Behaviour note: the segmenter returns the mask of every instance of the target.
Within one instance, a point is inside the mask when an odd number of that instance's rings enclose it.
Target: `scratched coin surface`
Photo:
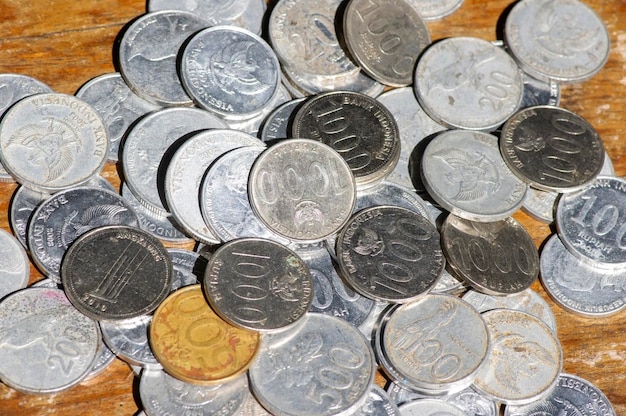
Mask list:
[[[267,331],[280,330],[295,323],[303,317],[310,307],[313,297],[313,284],[311,274],[307,265],[296,253],[284,246],[269,240],[257,238],[245,238],[228,242],[217,249],[210,259],[205,273],[203,287],[207,298],[214,311],[232,325],[258,331]]]
[[[99,173],[107,159],[108,141],[106,129],[101,118],[91,105],[73,96],[59,93],[44,93],[26,97],[15,104],[5,113],[0,124],[0,160],[5,168],[17,182],[31,189],[46,192],[54,192],[87,182]]]
[[[258,332],[236,327],[223,320],[211,309],[204,296],[200,284],[183,287],[171,293],[155,311],[149,333],[150,343],[154,353],[166,372],[180,380],[196,385],[213,385],[225,383],[236,378],[245,372],[255,359],[260,345],[260,336]]]
[[[117,225],[96,228],[80,236],[67,251],[61,266],[61,281],[70,301],[84,314],[98,320],[103,319],[115,320],[132,318],[154,311],[171,290],[172,266],[169,255],[161,242],[150,234],[138,228]]]
[[[356,186],[349,166],[338,153],[325,144],[313,140],[303,139],[289,139],[270,147],[259,156],[252,167],[249,177],[248,190],[251,205],[255,213],[270,229],[288,238],[300,241],[320,241],[339,230],[349,220],[356,198]]]

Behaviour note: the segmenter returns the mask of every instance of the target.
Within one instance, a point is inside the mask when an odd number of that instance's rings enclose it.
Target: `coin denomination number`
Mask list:
[[[600,208],[593,211],[593,216],[592,214],[589,223],[587,219],[597,199],[596,195],[583,195],[581,198],[586,201],[578,215],[571,217],[571,220],[582,227],[586,228],[589,224],[594,234],[600,237],[606,235],[615,229],[620,219],[619,209],[614,205],[609,203],[604,205]],[[615,243],[620,250],[626,249],[626,241],[623,240],[626,233],[626,222],[622,221],[617,230],[615,238]]]
[[[466,271],[477,270],[481,272],[493,271],[495,269],[504,274],[512,273],[514,267],[525,275],[530,276],[534,273],[533,262],[533,257],[530,253],[528,248],[521,245],[506,246],[496,241],[490,242],[483,239],[469,239],[460,237],[451,240],[450,247],[456,254],[452,257],[458,260],[459,265]]]

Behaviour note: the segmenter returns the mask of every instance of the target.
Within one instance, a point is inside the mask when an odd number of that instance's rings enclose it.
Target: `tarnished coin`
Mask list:
[[[268,44],[258,36],[246,30],[232,26],[213,26],[196,33],[187,41],[181,53],[180,76],[184,88],[198,106],[227,118],[239,119],[248,117],[262,110],[272,99],[277,94],[280,81],[280,67],[275,54]]]
[[[610,42],[607,28],[601,18],[590,8],[581,1],[575,0],[524,0],[517,3],[507,15],[504,27],[504,37],[507,47],[523,70],[536,78],[543,80],[554,80],[561,83],[577,83],[588,79],[600,71],[608,59]]]
[[[571,414],[613,416],[617,415],[606,395],[597,387],[590,382],[578,376],[571,374],[561,373],[555,387],[547,396],[536,402],[523,406],[506,406],[504,416],[523,416],[546,415],[553,415],[568,414],[571,410]]]
[[[434,43],[423,52],[416,66],[414,87],[419,101],[426,112],[435,120],[450,127],[474,130],[493,130],[507,120],[518,108],[521,102],[523,91],[521,72],[513,59],[502,49],[485,40],[467,37],[452,37]]]
[[[518,405],[527,404],[539,399],[555,386],[562,367],[562,351],[558,338],[540,319],[524,312],[505,309],[496,309],[482,313],[487,324],[491,341],[491,351],[486,362],[479,371],[473,387],[490,398],[508,405]]]
[[[222,320],[209,306],[199,285],[192,285],[177,290],[167,297],[154,313],[149,333],[150,343],[154,354],[162,365],[166,372],[180,380],[196,385],[217,385],[233,380],[245,372],[255,359],[259,348],[260,333],[236,327]]]
[[[302,324],[286,331],[265,336],[259,355],[249,370],[251,389],[261,404],[273,414],[309,416],[326,416],[344,414],[355,406],[364,403],[373,381],[375,370],[372,351],[365,337],[356,329],[341,319],[321,314],[308,313],[305,317]]]
[[[504,162],[499,150],[497,137],[487,133],[462,130],[451,130],[439,134],[428,144],[422,156],[421,169],[423,183],[429,194],[439,205],[453,214],[474,221],[489,222],[503,219],[511,215],[520,208],[523,203],[528,185],[514,175]]]
[[[591,183],[598,175],[604,163],[605,151],[601,139],[593,126],[580,116],[570,111],[554,106],[538,106],[524,109],[518,112],[507,121],[502,129],[500,144],[501,154],[507,165],[515,175],[539,189],[548,191],[567,192],[578,190]]]
[[[430,35],[427,27],[421,16],[408,0],[385,0],[373,3],[366,0],[350,0],[343,12],[343,32],[350,55],[368,75],[383,84],[398,87],[410,85],[413,81],[413,74],[417,60],[422,51],[430,44]]]
[[[0,304],[0,331],[4,334],[0,343],[0,378],[4,384],[19,391],[33,394],[52,393],[67,389],[77,384],[89,374],[97,354],[100,341],[100,334],[96,322],[76,310],[70,303],[62,290],[40,287],[20,290],[4,298]]]
[[[157,308],[170,291],[172,275],[172,266],[168,253],[160,241],[146,232],[137,228],[120,225],[99,227],[80,236],[67,250],[61,266],[61,281],[70,301],[84,314],[98,320],[108,319],[112,320],[127,319],[149,313]]]
[[[248,190],[251,205],[258,217],[271,229],[288,238],[299,241],[320,241],[337,232],[349,219],[356,199],[356,189],[354,180],[349,166],[339,154],[327,145],[313,140],[303,139],[291,139],[280,142],[269,148],[257,158],[250,172]]]
[[[498,221],[487,223],[474,222],[462,219],[453,215],[449,215],[442,226],[442,245],[448,261],[453,270],[469,285],[481,293],[498,296],[515,294],[529,288],[536,279],[539,272],[539,255],[531,237],[522,225],[511,217]]]
[[[567,250],[556,233],[544,244],[540,258],[541,282],[546,292],[556,303],[569,312],[591,318],[600,318],[615,314],[626,308],[626,295],[623,291],[626,287],[626,278],[623,268],[603,269],[591,266],[577,258]]]
[[[280,330],[295,323],[302,318],[309,308],[313,298],[313,284],[310,272],[306,264],[296,253],[284,246],[269,240],[254,238],[233,240],[221,246],[210,258],[203,281],[204,292],[213,310],[225,320],[235,326],[263,332]]]
[[[87,182],[99,173],[106,161],[108,149],[108,141],[106,129],[101,118],[91,105],[73,96],[59,93],[44,93],[26,97],[12,106],[5,114],[0,123],[0,160],[8,172],[21,184],[34,190],[46,192],[54,192]]]
[[[209,26],[209,22],[198,16],[189,12],[174,10],[164,10],[147,13],[134,20],[126,29],[121,38],[119,48],[119,62],[121,75],[133,91],[141,97],[158,105],[163,106],[192,105],[192,101],[185,91],[180,81],[177,70],[177,58],[180,48],[189,36],[201,29]]]
[[[434,286],[444,267],[445,261],[441,250],[439,233],[433,224],[421,215],[404,208],[389,206],[375,206],[357,212],[344,227],[337,238],[336,249],[339,266],[343,276],[351,287],[364,296],[377,300],[400,303],[407,302],[424,294]]]
[[[578,192],[564,195],[558,200],[555,219],[558,233],[562,242],[572,254],[581,260],[596,267],[609,269],[626,267],[626,244],[624,237],[626,230],[626,180],[618,177],[598,177],[591,185]]]
[[[106,344],[115,354],[120,359],[131,365],[153,370],[158,370],[162,368],[161,364],[156,359],[150,347],[148,337],[148,329],[152,318],[149,314],[122,320],[100,320],[99,323],[102,334],[103,340]]]
[[[25,250],[17,238],[3,229],[0,229],[0,299],[17,290],[24,288],[28,285],[30,274],[29,260]]]
[[[384,179],[396,166],[400,153],[400,138],[397,124],[392,114],[378,101],[364,94],[342,91],[334,91],[317,95],[303,103],[294,116],[292,128],[292,136],[317,140],[333,148],[345,159],[354,175],[358,187],[365,187]]]

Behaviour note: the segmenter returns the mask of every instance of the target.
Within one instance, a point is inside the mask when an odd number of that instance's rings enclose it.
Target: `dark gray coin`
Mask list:
[[[310,272],[306,264],[296,253],[284,246],[269,240],[253,238],[246,238],[232,241],[223,245],[214,253],[209,261],[205,274],[203,287],[208,300],[215,311],[225,320],[234,325],[248,329],[260,331],[270,331],[282,329],[293,324],[302,318],[308,310],[313,298],[313,284]]]
[[[601,138],[592,125],[580,116],[570,111],[554,106],[537,106],[523,109],[511,117],[503,126],[499,145],[502,156],[507,165],[515,175],[538,189],[549,191],[568,192],[578,190],[591,183],[602,169],[605,153]]]
[[[65,255],[61,269],[62,282],[69,299],[84,314],[98,320],[107,319],[114,320],[127,319],[149,313],[157,308],[161,301],[170,293],[172,274],[172,264],[168,253],[160,241],[143,230],[126,226],[105,226],[90,231],[84,234],[73,243]]]
[[[424,294],[433,287],[443,271],[445,261],[441,250],[439,233],[433,224],[423,216],[404,208],[389,206],[375,206],[360,211],[354,215],[338,235],[336,249],[339,266],[343,276],[352,288],[361,294],[372,299],[398,303],[407,302]]]
[[[289,124],[292,119],[293,114],[299,107],[305,99],[303,98],[298,98],[284,103],[278,107],[271,113],[267,117],[263,123],[260,133],[260,137],[262,141],[267,142],[274,140],[283,139],[290,137],[291,133],[289,128]]]
[[[320,94],[306,101],[298,110],[294,116],[291,136],[313,139],[328,145],[339,153],[349,165],[358,187],[368,186],[385,178],[396,167],[400,154],[400,138],[397,124],[392,114],[378,101],[364,94],[344,91],[334,91]]]
[[[449,214],[442,227],[442,245],[448,261],[453,270],[469,285],[479,292],[492,295],[507,295],[520,292],[528,288],[537,278],[539,271],[539,255],[530,235],[516,220],[510,217],[503,220],[487,223],[472,222]]]

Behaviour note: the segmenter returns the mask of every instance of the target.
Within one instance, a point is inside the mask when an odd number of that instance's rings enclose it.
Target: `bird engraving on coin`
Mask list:
[[[557,4],[552,2],[546,2],[537,13],[537,20],[538,24],[535,25],[535,36],[537,40],[537,44],[546,52],[551,55],[563,58],[570,57],[592,48],[601,34],[601,28],[597,27],[594,31],[587,30],[584,24],[581,23],[575,14],[559,12]]]
[[[102,204],[89,207],[79,215],[78,210],[74,210],[65,218],[62,226],[58,233],[60,241],[65,249],[79,236],[83,234],[87,231],[101,225],[111,225],[120,222],[113,220],[117,214],[128,211],[125,207],[113,204]]]
[[[461,201],[468,201],[477,200],[493,194],[499,190],[500,186],[500,177],[496,165],[483,154],[475,150],[472,155],[466,151],[451,148],[435,152],[433,156],[437,157],[444,161],[452,170],[444,175],[450,183],[459,185],[459,189],[453,199]]]

